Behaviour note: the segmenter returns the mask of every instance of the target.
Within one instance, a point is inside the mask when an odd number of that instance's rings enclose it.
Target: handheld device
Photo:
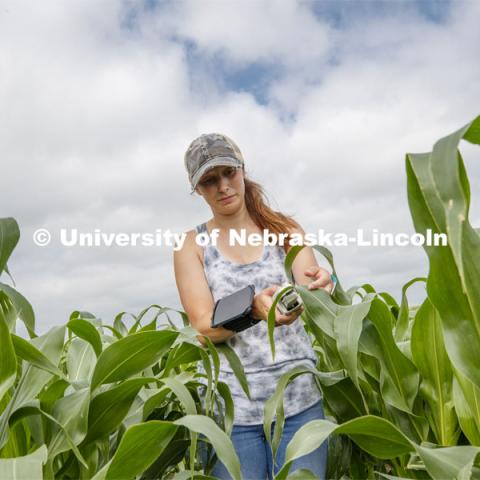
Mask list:
[[[289,315],[289,314],[298,310],[303,306],[303,302],[299,294],[297,293],[292,285],[288,283],[285,283],[278,287],[273,297],[273,299],[277,298],[281,291],[287,288],[281,295],[276,306],[280,313],[284,315]]]
[[[255,293],[255,289],[254,285],[248,285],[240,290],[218,300],[215,304],[210,327],[215,328],[222,327],[237,332],[242,331],[257,324],[260,320],[254,319],[251,315],[253,301]]]

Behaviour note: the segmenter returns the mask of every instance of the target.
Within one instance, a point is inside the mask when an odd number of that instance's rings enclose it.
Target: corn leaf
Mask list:
[[[0,478],[3,480],[17,480],[38,479],[43,478],[42,466],[47,461],[47,449],[45,445],[43,445],[33,452],[27,455],[14,458],[0,459]]]

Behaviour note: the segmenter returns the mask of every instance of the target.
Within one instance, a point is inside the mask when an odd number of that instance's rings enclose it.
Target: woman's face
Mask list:
[[[199,195],[203,196],[205,200],[214,211],[225,212],[230,212],[237,209],[239,205],[243,202],[245,189],[243,168],[227,166],[217,166],[208,171],[203,175],[198,183],[196,190]]]

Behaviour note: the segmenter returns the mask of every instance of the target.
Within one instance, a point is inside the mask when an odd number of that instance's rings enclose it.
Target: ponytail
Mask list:
[[[261,229],[266,229],[271,233],[278,235],[284,233],[290,233],[290,231],[298,228],[299,224],[290,216],[285,215],[280,212],[273,210],[270,206],[264,190],[260,184],[244,176],[245,192],[245,203],[249,214],[257,226]],[[290,244],[290,240],[287,236],[283,247],[286,252]]]

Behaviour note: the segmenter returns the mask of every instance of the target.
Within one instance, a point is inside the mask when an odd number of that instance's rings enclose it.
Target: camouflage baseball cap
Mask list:
[[[210,133],[208,134],[203,134],[191,142],[185,154],[184,161],[192,188],[191,194],[194,192],[198,182],[205,172],[216,166],[228,166],[243,167],[244,163],[243,157],[239,148],[230,138],[225,135],[217,133]]]

